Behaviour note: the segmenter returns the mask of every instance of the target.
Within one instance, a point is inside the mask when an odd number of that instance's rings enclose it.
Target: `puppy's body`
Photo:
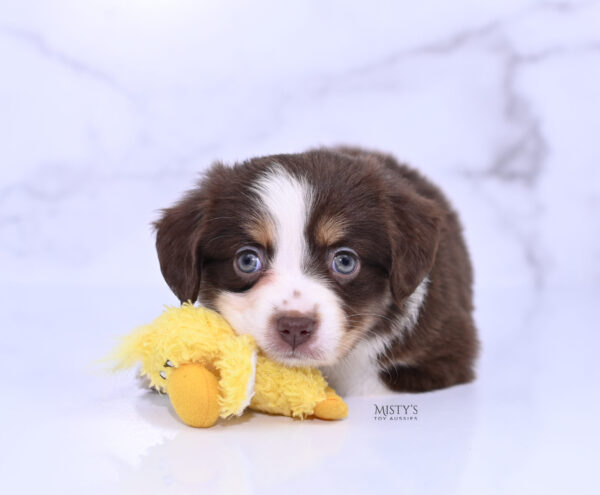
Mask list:
[[[425,391],[471,381],[478,344],[472,317],[472,273],[458,218],[439,190],[415,171],[397,163],[392,157],[348,148],[315,150],[295,155],[278,155],[258,158],[230,167],[215,163],[198,186],[157,221],[157,247],[162,271],[168,283],[180,300],[198,300],[222,313],[239,333],[251,333],[269,356],[289,365],[310,365],[322,367],[330,382],[341,394],[376,393],[386,390]]]

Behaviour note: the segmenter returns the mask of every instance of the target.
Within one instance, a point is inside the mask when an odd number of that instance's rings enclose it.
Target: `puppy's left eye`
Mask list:
[[[334,272],[343,276],[353,275],[358,269],[360,265],[358,255],[352,250],[348,248],[343,248],[335,251],[332,261],[331,267]]]

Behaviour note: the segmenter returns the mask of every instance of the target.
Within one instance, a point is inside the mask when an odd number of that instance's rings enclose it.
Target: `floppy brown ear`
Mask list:
[[[405,298],[412,294],[431,270],[436,256],[444,215],[443,211],[435,202],[409,190],[400,191],[391,198],[392,210],[392,233],[391,238],[392,254],[391,259],[390,282],[392,294],[397,303],[401,304]]]
[[[201,251],[200,240],[202,233],[202,226],[204,203],[201,192],[197,190],[191,192],[181,201],[174,206],[163,211],[163,215],[154,225],[156,229],[156,245],[161,271],[168,285],[181,302],[190,300],[194,302],[198,297],[201,275]]]

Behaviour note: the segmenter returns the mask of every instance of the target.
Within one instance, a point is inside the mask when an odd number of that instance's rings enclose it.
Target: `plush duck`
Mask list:
[[[142,326],[124,338],[114,354],[118,368],[128,368],[141,361],[141,374],[149,378],[150,386],[167,393],[176,412],[183,422],[193,427],[211,427],[218,419],[241,415],[247,406],[256,411],[299,418],[313,417],[330,420],[347,417],[347,405],[327,384],[319,370],[307,367],[289,367],[279,364],[260,353],[254,339],[248,335],[238,335],[217,312],[185,302],[180,308],[169,307],[151,324]]]

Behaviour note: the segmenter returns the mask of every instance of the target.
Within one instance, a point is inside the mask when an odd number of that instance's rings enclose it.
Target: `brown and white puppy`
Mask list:
[[[397,163],[391,156],[349,148],[338,148],[256,158],[230,167],[216,162],[196,187],[156,221],[158,254],[163,276],[180,301],[196,300],[220,312],[239,334],[252,334],[266,355],[285,364],[321,366],[331,384],[342,394],[373,394],[388,390],[422,392],[473,380],[473,363],[479,348],[472,316],[472,271],[457,216],[440,191],[416,171]]]

